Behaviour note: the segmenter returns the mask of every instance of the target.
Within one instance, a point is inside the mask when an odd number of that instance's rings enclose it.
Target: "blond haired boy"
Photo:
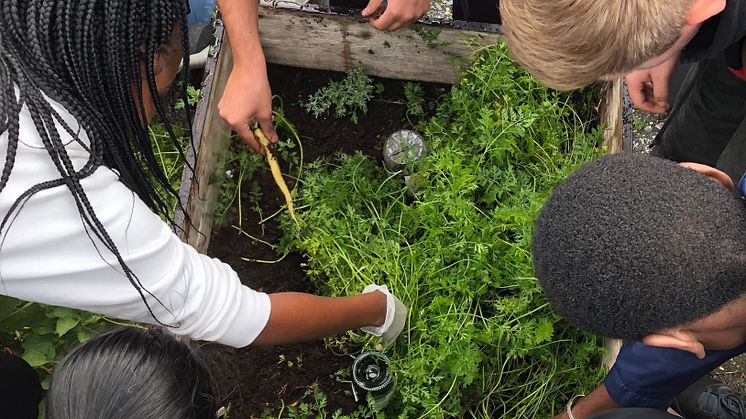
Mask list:
[[[514,58],[540,81],[550,87],[562,90],[574,89],[598,80],[625,76],[633,105],[642,110],[655,113],[671,112],[669,119],[656,139],[653,154],[677,161],[692,161],[715,166],[729,174],[737,182],[743,174],[746,157],[746,126],[744,119],[746,100],[746,88],[743,61],[743,40],[746,35],[746,1],[737,0],[502,0],[500,6],[507,41]],[[672,109],[670,105],[668,83],[672,72],[679,61],[696,63],[687,76]]]

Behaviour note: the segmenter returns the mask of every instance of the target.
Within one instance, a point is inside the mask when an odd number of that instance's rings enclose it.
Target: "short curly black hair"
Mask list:
[[[746,207],[744,201],[710,178],[666,160],[642,155],[609,155],[596,160],[580,168],[555,190],[541,211],[533,235],[533,258],[536,275],[550,303],[561,316],[574,325],[600,336],[627,339],[639,339],[651,333],[701,319],[717,311],[746,292]]]

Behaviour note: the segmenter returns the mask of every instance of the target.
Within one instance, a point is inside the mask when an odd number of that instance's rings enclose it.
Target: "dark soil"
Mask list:
[[[260,416],[268,409],[276,415],[286,406],[296,406],[315,382],[327,397],[327,410],[333,412],[340,407],[344,413],[356,410],[356,404],[352,399],[349,382],[341,382],[333,377],[334,373],[352,366],[353,355],[337,354],[326,348],[322,340],[302,344],[234,349],[214,344],[205,345],[204,351],[217,382],[224,404],[231,406],[230,418],[244,418]],[[381,145],[386,136],[399,129],[412,127],[407,120],[401,81],[374,80],[384,85],[383,93],[370,102],[367,115],[361,117],[357,125],[346,119],[315,119],[303,110],[299,102],[304,101],[319,88],[328,84],[330,80],[341,80],[345,74],[300,69],[281,66],[269,66],[269,77],[274,94],[282,97],[285,116],[294,123],[302,139],[305,161],[309,162],[338,152],[351,153],[358,151],[380,160]],[[248,287],[267,292],[290,291],[315,292],[314,286],[306,279],[302,266],[302,255],[291,254],[278,263],[268,264],[245,262],[241,258],[274,260],[279,258],[267,245],[252,242],[232,228],[238,221],[235,211],[228,214],[224,225],[213,230],[209,254],[231,265]],[[262,189],[262,200],[260,204],[264,214],[272,214],[285,203],[268,170],[262,171],[253,177]],[[243,230],[270,243],[277,243],[282,233],[271,220],[260,227],[257,212],[244,210],[242,225]],[[423,85],[429,103],[446,90],[445,86]],[[252,204],[246,203],[243,208],[250,208]]]

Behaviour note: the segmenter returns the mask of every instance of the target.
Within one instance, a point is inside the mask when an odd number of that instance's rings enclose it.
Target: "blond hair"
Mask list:
[[[513,57],[544,85],[561,90],[569,90],[589,84],[605,76],[627,73],[650,59],[660,55],[673,46],[680,36],[689,10],[695,0],[500,0],[500,9],[506,40]]]

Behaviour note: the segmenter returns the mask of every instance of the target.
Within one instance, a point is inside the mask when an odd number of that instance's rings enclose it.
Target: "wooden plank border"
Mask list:
[[[218,114],[218,103],[224,91],[227,80],[233,65],[232,51],[222,26],[218,24],[215,34],[216,40],[205,68],[205,76],[201,89],[201,97],[196,108],[192,133],[194,140],[188,152],[185,167],[182,175],[179,196],[181,205],[177,209],[174,220],[176,225],[181,227],[178,232],[182,240],[191,245],[200,253],[205,253],[208,248],[212,228],[214,207],[219,189],[219,182],[214,175],[229,144],[231,129]]]
[[[623,152],[624,145],[623,130],[623,83],[622,79],[607,83],[599,109],[600,117],[600,122],[607,127],[603,134],[603,147],[610,153],[619,153]]]
[[[312,12],[262,7],[259,16],[259,29],[261,41],[267,62],[304,68],[347,72],[361,63],[370,75],[386,78],[452,84],[461,77],[455,61],[468,59],[476,47],[498,43],[501,37],[500,33],[491,33],[456,29],[449,26],[416,24],[393,32],[376,31],[365,18],[354,16],[326,15]]]

